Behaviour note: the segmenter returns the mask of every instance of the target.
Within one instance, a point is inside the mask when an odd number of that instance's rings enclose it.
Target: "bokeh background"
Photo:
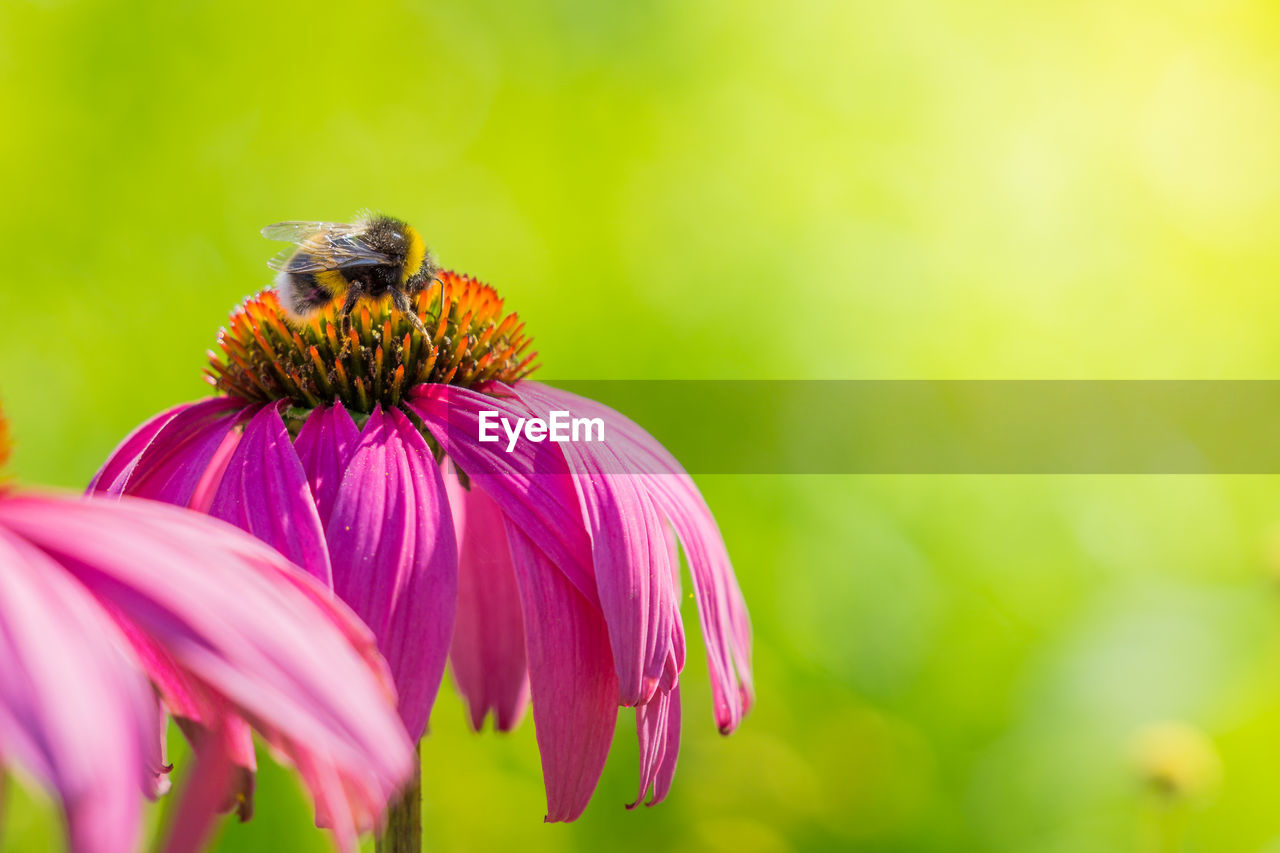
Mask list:
[[[0,390],[19,442],[11,471],[24,482],[81,488],[119,438],[151,412],[203,394],[203,356],[230,307],[269,281],[261,225],[287,218],[343,219],[369,205],[417,223],[446,263],[495,283],[534,332],[547,378],[1274,378],[1280,370],[1280,12],[1266,0],[1123,0],[832,2],[326,2],[9,0],[0,6],[0,222],[5,262],[0,309]],[[451,687],[441,695],[423,756],[429,850],[1018,851],[1280,851],[1280,481],[1267,477],[714,477],[698,478],[722,526],[755,619],[760,706],[732,738],[714,733],[703,661],[693,654],[686,677],[686,734],[674,791],[659,809],[625,812],[635,787],[635,743],[626,717],[593,804],[577,824],[546,826],[532,721],[510,737],[470,734]],[[265,761],[256,819],[221,833],[223,851],[329,850],[292,776]],[[57,815],[38,795],[8,792],[0,847],[40,851],[57,845]]]

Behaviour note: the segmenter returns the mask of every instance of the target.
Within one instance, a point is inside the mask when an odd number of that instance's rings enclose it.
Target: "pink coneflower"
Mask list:
[[[745,606],[714,519],[691,480],[672,456],[638,426],[604,406],[526,379],[533,359],[521,325],[490,286],[444,271],[441,285],[417,296],[414,307],[430,338],[388,305],[362,305],[343,341],[334,305],[305,327],[290,326],[270,289],[245,301],[220,336],[209,377],[223,396],[177,407],[144,423],[115,451],[92,485],[96,491],[154,498],[209,512],[261,537],[335,590],[372,628],[400,691],[400,713],[412,737],[422,735],[448,658],[477,730],[490,712],[501,731],[517,725],[530,698],[543,762],[549,821],[573,820],[582,813],[599,778],[613,735],[618,705],[635,707],[641,752],[640,798],[652,789],[651,805],[666,796],[674,769],[681,725],[678,682],[685,660],[676,538],[687,555],[707,649],[717,726],[732,732],[750,705],[750,631]],[[478,440],[478,418],[485,409],[523,418],[553,408],[603,419],[609,441],[595,444],[521,443],[515,450]]]
[[[319,823],[333,827],[343,849],[354,849],[356,832],[379,824],[387,802],[413,774],[413,750],[394,711],[394,695],[385,667],[366,628],[330,593],[265,545],[226,524],[154,502],[130,499],[116,501],[20,491],[0,485],[0,758],[15,765],[60,800],[66,815],[68,847],[78,853],[129,853],[137,848],[142,796],[156,797],[168,787],[161,702],[182,724],[196,748],[196,769],[177,809],[167,850],[194,850],[201,844],[217,812],[235,806],[245,818],[251,806],[252,728],[297,768],[315,798]],[[0,464],[4,454],[3,423],[0,419]]]

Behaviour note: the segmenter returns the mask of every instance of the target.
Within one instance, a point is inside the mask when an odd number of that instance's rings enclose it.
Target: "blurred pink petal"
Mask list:
[[[165,853],[195,853],[202,849],[217,819],[218,813],[226,810],[227,791],[234,788],[235,765],[231,755],[227,733],[219,727],[210,732],[194,750],[195,764],[190,775],[191,782],[184,790],[171,825],[164,848]]]
[[[221,522],[152,502],[84,500],[8,494],[0,495],[0,531],[10,545],[8,561],[20,560],[75,592],[58,591],[59,602],[92,601],[91,614],[41,618],[46,645],[61,661],[89,660],[97,671],[110,672],[95,655],[116,654],[154,670],[161,692],[200,716],[202,730],[234,735],[223,743],[228,760],[244,763],[243,717],[289,760],[322,768],[350,801],[341,810],[362,822],[334,827],[340,839],[372,827],[386,802],[413,771],[412,748],[395,714],[382,666],[370,666],[368,633],[314,581],[267,546]],[[115,756],[134,778],[133,796],[142,791],[141,777],[160,763],[154,701],[147,690],[131,724],[143,732],[130,740],[123,738],[110,701],[65,703],[67,708],[93,711],[78,719],[97,740],[138,756]],[[50,785],[64,798],[73,824],[81,804],[75,788],[54,777]],[[0,689],[0,701],[13,701],[31,688]],[[0,613],[6,632],[15,621],[6,609]],[[83,625],[88,637],[75,633]]]
[[[5,759],[16,763],[63,802],[66,811],[69,848],[78,853],[130,853],[135,849],[140,815],[140,796],[150,787],[147,775],[159,762],[158,719],[156,705],[143,674],[127,656],[127,645],[101,607],[54,561],[0,523],[0,741]]]

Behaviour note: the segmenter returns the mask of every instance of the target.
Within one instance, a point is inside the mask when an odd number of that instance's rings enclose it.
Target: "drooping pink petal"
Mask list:
[[[347,811],[370,822],[412,770],[412,747],[387,698],[381,676],[349,643],[346,636],[355,629],[355,618],[311,578],[290,565],[275,550],[221,522],[153,502],[126,499],[109,503],[16,495],[0,501],[0,526],[22,537],[49,555],[106,607],[153,639],[173,661],[205,690],[226,700],[290,761],[319,763],[342,781],[342,790],[354,799]],[[338,837],[351,834],[351,827],[338,827]],[[299,595],[299,587],[311,587],[309,595]]]
[[[669,793],[674,777],[679,751],[682,721],[682,710],[679,686],[670,692],[665,733],[666,743],[662,759],[655,777],[652,795],[646,806],[655,806],[662,802]]]
[[[677,684],[679,675],[683,670],[686,662],[687,648],[683,621],[680,615],[681,590],[680,565],[678,541],[673,530],[669,524],[663,526],[663,537],[666,545],[671,572],[672,606],[673,612],[671,637],[668,657],[659,688],[663,693],[669,693]]]
[[[446,476],[450,506],[455,508],[455,521],[459,542],[459,589],[458,612],[450,653],[451,667],[460,693],[468,703],[472,727],[479,732],[486,715],[492,710],[496,730],[509,731],[519,723],[528,701],[528,680],[520,599],[507,542],[504,519],[498,506],[473,483],[470,490],[462,487],[454,476]]]
[[[360,440],[360,431],[340,401],[330,406],[316,407],[308,417],[298,434],[294,447],[309,481],[322,525],[328,523],[346,470]]]
[[[154,800],[167,793],[171,787],[170,773],[172,769],[167,757],[167,720],[162,702],[159,696],[153,693],[152,698],[154,729],[151,733],[151,743],[155,746],[146,756],[143,786],[143,793],[150,799]]]
[[[560,444],[571,470],[590,535],[596,583],[609,634],[620,685],[620,704],[634,706],[649,702],[659,686],[672,653],[673,621],[678,619],[677,602],[672,585],[672,569],[664,525],[640,477],[628,469],[625,460],[606,442],[569,442]],[[516,390],[529,409],[549,424],[552,411],[565,407],[536,383],[523,383]]]
[[[513,522],[507,522],[508,539],[525,617],[526,644],[536,734],[542,761],[547,801],[546,822],[573,821],[584,811],[602,771],[612,739],[617,716],[618,683],[609,646],[607,627],[598,612]]]
[[[234,776],[235,770],[226,733],[223,729],[213,729],[194,750],[196,760],[184,789],[164,846],[165,853],[196,853],[203,848],[219,813],[225,810],[226,792],[235,787]]]
[[[442,475],[426,442],[401,412],[376,409],[368,420],[348,466],[326,529],[333,569],[334,590],[371,627],[388,662],[400,695],[400,713],[411,736],[416,739],[423,734],[441,680],[454,624],[457,602],[457,548]]]
[[[664,754],[666,744],[665,731],[667,723],[670,693],[656,695],[652,701],[636,708],[636,729],[638,744],[639,768],[639,786],[635,800],[627,805],[628,810],[634,809],[642,800],[651,787],[655,779]]]
[[[639,747],[640,769],[640,781],[636,800],[628,805],[627,809],[634,809],[644,797],[646,792],[652,788],[652,795],[646,805],[651,806],[659,804],[668,794],[673,779],[679,748],[681,721],[681,707],[678,685],[668,693],[660,693],[649,703],[636,709],[636,724]]]
[[[735,579],[729,584],[731,628],[734,645],[735,666],[740,684],[740,700],[744,713],[754,706],[755,697],[753,679],[752,646],[752,629],[748,611],[744,596]],[[727,731],[722,727],[721,732]]]
[[[210,515],[228,522],[266,542],[329,587],[333,582],[323,527],[304,470],[276,405],[261,408],[249,422],[229,461],[208,511]]]
[[[408,406],[418,415],[448,456],[465,472],[569,579],[591,604],[600,604],[591,563],[591,551],[579,502],[563,455],[553,445],[519,442],[512,453],[505,452],[505,443],[482,443],[478,441],[480,412],[494,411],[513,422],[531,415],[518,400],[479,393],[468,389],[439,385],[421,385],[410,390]]]
[[[126,463],[111,483],[106,483],[105,471],[121,467],[121,460],[113,457],[96,480],[94,490],[114,495],[128,494],[188,507],[207,471],[230,432],[253,412],[243,402],[229,398],[212,398],[183,407],[158,429],[133,462]],[[119,452],[127,452],[133,448],[127,438]]]
[[[248,725],[222,697],[180,666],[162,645],[105,601],[102,609],[111,616],[131,647],[140,665],[151,681],[159,700],[177,723],[187,739],[198,751],[212,730],[221,730],[227,742],[225,746],[237,769],[233,778],[237,786],[234,792],[235,805],[242,819],[247,819],[253,809],[253,793],[257,764],[251,731]],[[167,790],[168,782],[167,774],[158,774],[157,779],[157,794]],[[163,748],[167,721],[162,721],[158,738]]]
[[[155,790],[154,772],[159,762],[157,705],[144,678],[127,656],[127,643],[89,595],[54,561],[0,522],[0,741],[5,759],[15,762],[64,803],[68,825],[68,848],[76,853],[132,853],[137,837],[142,793]]]
[[[638,472],[659,511],[672,523],[688,558],[707,652],[713,692],[714,714],[720,731],[727,734],[735,729],[752,703],[750,623],[745,604],[716,522],[692,479],[664,447],[631,420],[603,404],[562,390],[531,382],[520,382],[519,387],[538,385],[538,391],[563,408],[604,419],[610,445],[622,455],[628,470]]]

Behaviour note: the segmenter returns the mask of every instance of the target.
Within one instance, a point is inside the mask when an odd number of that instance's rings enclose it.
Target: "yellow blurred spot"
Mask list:
[[[1267,576],[1276,583],[1280,585],[1280,524],[1272,526],[1266,533],[1263,540],[1263,566]]]
[[[1221,761],[1215,747],[1206,735],[1196,728],[1181,722],[1161,722],[1148,725],[1137,732],[1131,745],[1135,768],[1144,787],[1161,796],[1173,800],[1196,800],[1212,792],[1219,783],[1222,773]]]

